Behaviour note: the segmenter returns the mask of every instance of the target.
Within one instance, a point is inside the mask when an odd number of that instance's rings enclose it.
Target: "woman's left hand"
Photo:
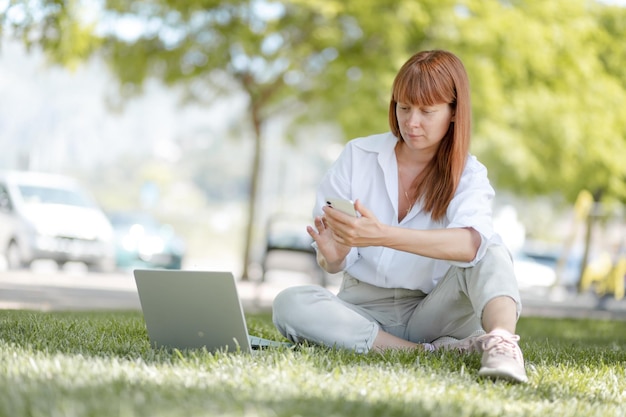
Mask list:
[[[369,210],[357,199],[354,204],[357,211],[362,216],[355,218],[328,207],[323,208],[325,215],[325,221],[327,225],[332,231],[337,242],[343,245],[355,247],[374,246],[379,246],[384,238],[385,226],[379,222],[375,215]]]

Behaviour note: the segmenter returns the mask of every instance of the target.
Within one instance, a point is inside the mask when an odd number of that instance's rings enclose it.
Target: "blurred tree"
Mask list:
[[[257,191],[262,164],[264,127],[267,120],[277,113],[310,122],[327,118],[341,123],[348,138],[388,129],[386,115],[391,82],[396,71],[409,55],[421,49],[446,48],[456,52],[465,62],[472,82],[475,138],[472,150],[489,168],[495,185],[525,195],[560,193],[573,202],[582,188],[607,198],[626,200],[626,164],[621,163],[626,151],[626,78],[623,63],[626,59],[626,8],[605,5],[591,0],[554,0],[547,2],[516,0],[416,0],[285,0],[278,2],[263,0],[153,0],[138,2],[106,0],[95,25],[84,23],[80,1],[37,0],[11,3],[0,16],[0,22],[28,45],[41,45],[59,62],[70,65],[96,51],[108,61],[120,80],[122,97],[138,94],[146,78],[155,77],[167,84],[185,85],[190,100],[207,100],[237,91],[245,93],[255,150],[252,165],[243,278],[247,277],[253,233]],[[134,34],[121,29],[135,27]]]
[[[601,200],[626,202],[626,127],[626,74],[622,64],[626,58],[626,7],[609,6],[589,1],[554,0],[549,2],[515,1],[510,2],[466,0],[456,17],[455,29],[442,37],[451,48],[459,50],[472,79],[475,117],[475,136],[473,150],[489,168],[496,185],[500,188],[513,190],[519,195],[541,195],[556,193],[563,195],[569,203],[573,203],[582,190],[590,190],[597,204]],[[589,215],[584,238],[584,252],[580,266],[581,274],[587,264],[593,224],[599,218]],[[565,237],[561,263],[568,257],[575,236]]]
[[[626,49],[623,41],[626,37],[626,7],[611,7],[590,1],[554,0],[549,2],[480,0],[463,1],[452,25],[441,37],[442,44],[459,52],[467,66],[472,81],[475,118],[475,136],[473,150],[489,168],[497,187],[513,190],[522,195],[539,195],[559,192],[572,203],[582,189],[588,189],[597,194],[626,201],[626,164],[622,163],[626,150],[626,75],[622,64],[626,58]]]
[[[41,45],[57,63],[70,65],[96,51],[108,62],[120,81],[122,98],[140,93],[145,80],[153,76],[169,85],[186,85],[188,100],[208,100],[242,90],[248,98],[248,112],[255,149],[251,169],[249,208],[242,278],[247,279],[255,222],[255,209],[262,168],[264,125],[271,116],[279,114],[311,122],[327,116],[339,121],[350,130],[363,134],[387,129],[386,109],[392,74],[406,57],[406,36],[425,40],[427,27],[433,22],[429,10],[451,9],[453,3],[431,1],[421,5],[412,1],[368,0],[350,2],[317,0],[309,1],[299,0],[276,2],[261,0],[233,0],[226,2],[206,0],[156,0],[137,2],[106,0],[95,24],[85,23],[85,2],[44,0],[39,1],[12,2],[2,16],[2,24],[10,24],[12,35],[20,37],[28,46]],[[397,27],[395,31],[381,30],[384,26]],[[357,94],[367,99],[354,100]],[[134,28],[134,34],[125,28]]]
[[[70,68],[74,68],[84,62],[98,46],[99,42],[94,30],[94,24],[85,20],[77,0],[62,1],[46,0],[42,1],[32,0],[9,0],[4,9],[0,6],[0,37],[9,36],[21,40],[29,50],[35,47],[41,47],[53,61]]]

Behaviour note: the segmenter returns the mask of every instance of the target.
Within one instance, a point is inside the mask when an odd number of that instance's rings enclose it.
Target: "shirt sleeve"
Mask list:
[[[325,204],[328,197],[353,200],[351,183],[352,159],[352,147],[349,142],[344,148],[340,155],[323,177],[317,189],[315,205],[313,209],[313,217],[322,216],[323,214],[322,208]],[[355,263],[359,257],[358,253],[358,249],[353,247],[347,255],[344,269],[346,269]],[[317,252],[318,246],[314,241],[312,245]]]
[[[316,202],[313,211],[313,217],[323,215],[322,208],[326,201],[326,198],[331,197],[345,199],[352,199],[351,181],[352,157],[351,147],[347,145],[338,158],[331,166],[322,179],[317,189],[316,196]]]
[[[448,228],[472,228],[480,234],[481,242],[475,258],[469,262],[460,262],[454,261],[449,263],[461,267],[472,267],[482,259],[488,247],[493,244],[501,244],[502,242],[498,235],[494,232],[492,214],[492,206],[495,193],[488,179],[487,169],[471,155],[468,160],[455,195],[448,207],[447,214],[449,221]]]

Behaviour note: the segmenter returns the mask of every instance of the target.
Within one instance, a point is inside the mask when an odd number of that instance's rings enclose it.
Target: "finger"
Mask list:
[[[333,236],[334,241],[339,244],[345,246],[352,246],[346,240],[345,238],[339,235],[335,234]]]
[[[314,220],[315,225],[320,233],[326,226],[321,216],[316,216]]]
[[[352,226],[356,220],[356,218],[331,207],[325,207],[325,223],[327,227],[336,232],[338,228],[352,227]]]
[[[335,211],[332,207],[327,206],[323,206],[322,208],[323,214],[324,212],[324,217],[329,216],[333,216]]]
[[[374,217],[373,213],[362,204],[359,199],[356,199],[354,205],[355,205],[355,209],[364,217]]]
[[[336,222],[336,214],[337,210],[333,210],[332,208],[324,207],[323,209],[325,213],[320,219],[325,229],[333,229],[333,226]]]
[[[339,210],[329,206],[325,206],[321,209],[324,211],[324,217],[328,217],[329,218],[333,221],[338,221],[347,217],[347,218],[351,218],[352,217],[344,213]]]

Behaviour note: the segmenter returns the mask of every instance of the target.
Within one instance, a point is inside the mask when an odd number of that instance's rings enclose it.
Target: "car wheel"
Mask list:
[[[8,246],[6,252],[6,256],[7,266],[9,270],[15,270],[23,268],[25,264],[22,259],[18,245],[15,241],[11,241]]]

